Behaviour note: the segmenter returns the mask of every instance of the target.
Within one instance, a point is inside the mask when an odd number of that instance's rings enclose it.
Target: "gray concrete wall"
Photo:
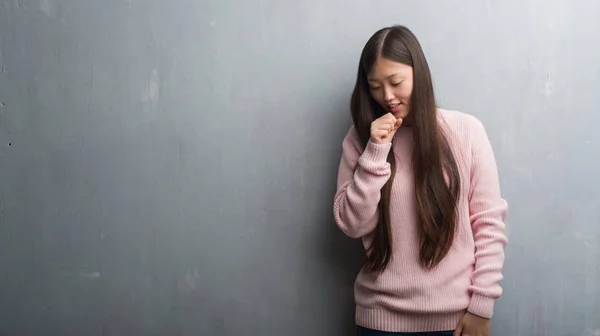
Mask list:
[[[494,335],[600,335],[600,131],[600,2],[579,0],[344,1],[104,0],[2,0],[0,12],[0,335],[351,335],[353,331],[352,284],[361,259],[360,244],[344,237],[333,225],[331,207],[342,139],[350,123],[348,104],[361,46],[377,28],[398,22],[410,26],[421,40],[432,69],[441,106],[477,115],[485,124],[497,155],[504,195],[510,204],[504,295],[498,303],[492,324]]]

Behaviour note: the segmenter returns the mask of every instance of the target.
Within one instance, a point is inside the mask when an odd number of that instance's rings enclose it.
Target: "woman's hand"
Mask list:
[[[398,129],[402,123],[402,119],[396,119],[392,113],[388,113],[375,120],[371,124],[370,135],[370,139],[372,143],[381,144],[390,143],[395,133]]]
[[[454,336],[490,336],[490,320],[467,312],[462,318],[459,322],[457,326],[455,331]]]

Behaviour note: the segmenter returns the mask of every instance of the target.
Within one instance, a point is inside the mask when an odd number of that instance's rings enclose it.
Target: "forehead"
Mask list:
[[[393,61],[385,58],[378,58],[373,67],[368,75],[369,80],[383,80],[390,77],[397,76],[408,76],[412,74],[412,67],[408,65],[398,62]]]

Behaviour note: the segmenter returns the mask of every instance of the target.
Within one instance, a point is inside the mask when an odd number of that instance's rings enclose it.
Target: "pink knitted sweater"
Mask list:
[[[504,220],[507,212],[507,203],[501,196],[495,158],[483,124],[474,117],[460,112],[438,109],[438,119],[448,135],[450,144],[457,161],[461,178],[461,192],[458,228],[453,245],[445,259],[432,270],[426,270],[419,264],[419,244],[411,163],[413,144],[411,127],[402,126],[396,133],[391,144],[375,144],[370,141],[363,151],[356,130],[352,127],[343,141],[343,150],[337,181],[338,188],[334,201],[334,217],[339,228],[349,237],[362,238],[365,248],[371,243],[373,231],[377,224],[377,205],[380,199],[380,191],[392,173],[386,159],[390,150],[394,150],[397,166],[392,188],[391,213],[391,226],[393,243],[392,260],[384,272],[377,279],[360,271],[355,282],[356,323],[367,328],[393,332],[409,332],[453,330],[466,311],[491,319],[495,300],[503,293],[499,283],[504,260],[504,248],[507,243]]]

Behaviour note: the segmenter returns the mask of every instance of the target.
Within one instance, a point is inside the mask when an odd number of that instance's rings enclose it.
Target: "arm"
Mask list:
[[[508,207],[507,202],[501,197],[497,166],[492,148],[484,127],[477,119],[472,134],[472,159],[470,179],[469,201],[470,219],[475,241],[475,267],[470,288],[472,295],[468,310],[471,313],[488,319],[492,317],[494,302],[502,293],[502,289],[499,284],[503,277],[501,273],[505,257],[504,248],[508,242],[505,233],[505,219]]]
[[[343,149],[337,179],[337,191],[335,195],[333,207],[335,222],[346,235],[353,238],[359,238],[373,231],[378,223],[378,205],[380,198],[380,191],[391,176],[391,168],[386,159],[393,144],[376,144],[369,141],[363,153],[359,152],[360,142],[356,129],[352,128],[343,141]]]

